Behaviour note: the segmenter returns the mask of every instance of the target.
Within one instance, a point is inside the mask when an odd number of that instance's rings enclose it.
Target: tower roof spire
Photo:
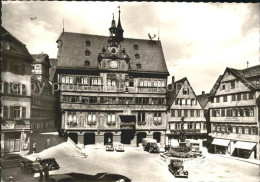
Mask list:
[[[120,17],[120,13],[121,13],[120,9],[120,5],[118,6],[119,10],[119,15],[117,27],[118,29],[122,29]]]

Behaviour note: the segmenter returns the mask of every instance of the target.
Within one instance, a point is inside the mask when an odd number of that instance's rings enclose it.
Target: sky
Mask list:
[[[124,30],[124,37],[129,38],[149,39],[148,32],[152,35],[156,34],[156,40],[159,37],[162,44],[165,59],[170,75],[167,82],[170,83],[172,76],[175,76],[175,81],[187,77],[196,94],[200,95],[202,91],[209,92],[219,76],[224,73],[226,67],[239,69],[243,69],[247,67],[247,60],[250,66],[259,65],[259,12],[259,4],[241,3],[188,3],[166,2],[67,2],[63,1],[59,2],[34,1],[14,2],[2,2],[2,26],[8,30],[14,36],[25,44],[31,54],[47,53],[50,58],[57,58],[57,45],[56,41],[62,32],[63,24],[63,18],[65,32],[73,32],[108,36],[112,18],[114,12],[116,21],[118,17],[118,4],[121,8],[121,23]]]

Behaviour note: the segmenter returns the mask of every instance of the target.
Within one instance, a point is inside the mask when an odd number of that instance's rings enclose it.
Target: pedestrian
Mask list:
[[[48,137],[46,141],[46,148],[49,148],[50,144],[50,138]]]
[[[33,146],[33,153],[36,153],[36,143],[34,141]]]

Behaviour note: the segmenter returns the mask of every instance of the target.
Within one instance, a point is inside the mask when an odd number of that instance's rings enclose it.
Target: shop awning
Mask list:
[[[215,138],[214,139],[212,143],[214,145],[227,146],[229,145],[230,140]]]
[[[234,146],[236,148],[250,150],[252,150],[256,144],[256,143],[247,142],[237,141]]]

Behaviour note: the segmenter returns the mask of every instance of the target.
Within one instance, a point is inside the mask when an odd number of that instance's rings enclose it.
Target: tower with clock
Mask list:
[[[125,49],[123,47],[123,40],[124,42],[123,33],[124,31],[121,25],[120,14],[120,8],[119,10],[119,17],[117,25],[117,27],[114,18],[114,13],[113,15],[113,19],[111,25],[109,29],[110,34],[107,43],[107,48],[103,47],[102,52],[98,56],[99,69],[102,70],[110,70],[110,69],[114,70],[118,70],[127,71],[129,67],[129,60],[130,62],[129,56],[125,53]]]

